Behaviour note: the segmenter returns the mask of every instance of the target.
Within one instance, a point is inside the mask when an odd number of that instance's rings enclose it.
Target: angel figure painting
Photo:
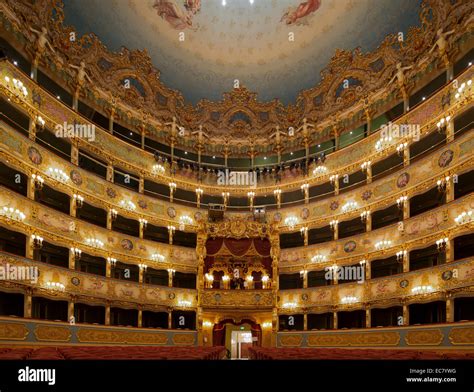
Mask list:
[[[301,25],[308,24],[308,16],[314,13],[320,8],[322,0],[309,0],[300,3],[297,7],[290,7],[281,18],[281,21],[284,21],[288,25]]]
[[[188,29],[195,30],[198,28],[193,23],[193,17],[201,10],[201,0],[184,0],[183,6],[178,5],[175,0],[155,0],[153,7],[157,12],[157,13],[162,19],[166,20],[171,27],[177,30],[183,30]]]

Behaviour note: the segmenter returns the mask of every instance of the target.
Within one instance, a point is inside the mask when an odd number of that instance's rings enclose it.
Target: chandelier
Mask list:
[[[164,174],[165,172],[165,167],[160,164],[154,164],[152,168],[152,172],[155,174]]]
[[[327,259],[328,258],[324,255],[318,254],[311,258],[311,261],[314,263],[321,263],[326,261]]]
[[[46,284],[46,288],[50,290],[57,291],[61,291],[61,292],[65,290],[65,285],[59,282],[55,282],[49,281]]]
[[[392,144],[392,137],[387,137],[389,136],[382,138],[381,138],[377,141],[375,145],[375,149],[379,152],[384,150],[391,146]]]

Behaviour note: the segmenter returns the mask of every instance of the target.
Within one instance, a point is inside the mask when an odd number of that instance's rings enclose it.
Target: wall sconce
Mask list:
[[[116,259],[111,257],[107,257],[107,261],[111,266],[115,266],[117,261]]]
[[[396,149],[399,156],[403,155],[404,150],[407,148],[408,144],[407,142],[403,143],[402,143],[397,146],[397,149]]]
[[[73,197],[75,201],[76,206],[77,208],[81,208],[83,205],[84,199],[85,198],[77,194],[74,194]]]
[[[165,257],[162,255],[158,253],[156,253],[151,255],[151,260],[157,262],[163,262],[165,261]]]
[[[419,294],[424,294],[429,293],[433,291],[433,287],[430,285],[423,285],[421,286],[417,286],[412,288],[411,292],[416,295]]]
[[[459,88],[458,88],[456,93],[455,96],[456,99],[459,99],[469,95],[468,92],[469,91],[472,85],[472,81],[470,78],[467,82],[463,82]]]
[[[276,199],[277,204],[277,208],[280,208],[281,204],[281,191],[282,193],[281,189],[275,189],[273,192]]]
[[[230,277],[227,275],[223,275],[222,279],[223,285],[223,289],[229,289],[230,287]],[[212,285],[213,276],[211,275],[212,277],[212,279],[210,285],[211,287]]]
[[[10,79],[7,75],[4,78],[8,85],[7,87],[18,97],[23,96],[21,97],[26,98],[28,96],[28,92],[26,88],[20,80],[13,78],[11,84]]]
[[[305,270],[301,270],[300,273],[300,278],[304,278],[307,273],[308,272],[304,269]]]
[[[303,193],[306,193],[309,188],[309,184],[307,183],[303,183],[305,184],[301,185],[301,189]]]
[[[172,182],[169,183],[170,195],[170,202],[173,202],[174,192],[177,186],[176,183]]]
[[[408,199],[408,196],[400,196],[396,201],[397,205],[399,209],[403,209]]]
[[[178,306],[181,307],[191,307],[192,305],[191,301],[183,300],[179,300],[178,302]]]
[[[362,222],[366,222],[368,219],[371,213],[371,211],[369,210],[365,210],[367,211],[363,211],[360,215],[361,219]]]
[[[376,151],[380,152],[388,148],[392,145],[392,137],[384,137],[386,138],[381,138],[376,142],[375,147]]]
[[[34,249],[41,249],[43,245],[43,238],[37,235],[31,235],[32,245]]]
[[[176,229],[175,226],[171,225],[167,226],[169,234],[169,244],[172,245],[173,241],[173,235]]]
[[[287,302],[282,304],[282,308],[287,309],[295,309],[297,307],[297,303],[293,302]]]
[[[49,167],[47,171],[48,176],[49,176],[61,182],[67,182],[69,179],[69,177],[63,170],[56,168]]]
[[[43,188],[44,180],[41,176],[34,174],[32,174],[32,178],[34,182],[35,189],[39,191],[40,190]]]
[[[272,322],[265,322],[261,324],[262,326],[262,328],[267,329],[271,329],[272,327]]]
[[[145,229],[147,226],[148,221],[147,220],[143,218],[139,218],[139,224]]]
[[[41,129],[41,130],[43,129],[45,125],[45,121],[42,117],[38,115],[35,120],[36,127]]]
[[[269,277],[268,275],[263,275],[262,278],[262,288],[265,289],[269,288],[269,282],[270,284]]]
[[[333,231],[335,231],[338,225],[338,220],[333,220],[329,222],[330,229]]]
[[[305,227],[301,227],[300,230],[301,235],[304,237],[307,235],[308,231],[309,230],[307,226],[303,226]]]
[[[206,273],[205,276],[205,287],[208,288],[212,288],[212,285],[214,280],[214,276],[212,274],[208,273]],[[228,275],[227,278],[229,278]]]
[[[446,251],[447,245],[449,241],[449,238],[447,237],[440,239],[436,241],[437,248],[439,252],[443,252]]]
[[[203,323],[203,327],[204,327],[208,328],[213,326],[212,322],[208,321],[204,321]]]
[[[362,260],[358,263],[362,266],[365,266],[367,264],[367,260],[365,259]]]
[[[130,200],[121,200],[119,204],[121,208],[122,208],[129,211],[133,211],[136,209],[136,205]]]
[[[114,209],[110,209],[110,214],[112,221],[115,221],[117,217],[118,212],[116,212],[118,211]]]
[[[437,181],[437,185],[438,191],[442,193],[446,192],[449,183],[450,177],[451,176],[447,176]]]
[[[353,211],[357,209],[358,207],[358,203],[356,202],[350,201],[352,202],[348,202],[342,206],[342,212],[345,213]]]
[[[19,221],[23,221],[26,217],[26,215],[22,212],[20,210],[9,207],[4,206],[0,211],[0,216],[4,216],[8,219]]]
[[[73,247],[70,250],[72,255],[76,261],[80,259],[81,257],[82,251],[80,249]]]
[[[180,230],[183,231],[185,230],[185,226],[187,225],[191,225],[193,222],[192,217],[191,219],[188,215],[184,215],[179,218],[180,226]]]
[[[165,173],[165,168],[160,164],[155,164],[154,166],[153,164],[152,170],[153,174],[157,174],[162,175]]]
[[[223,202],[224,206],[227,206],[229,195],[230,197],[230,193],[228,192],[222,192]]]
[[[177,271],[171,268],[168,268],[167,270],[169,275],[173,277],[175,276],[175,272]]]
[[[316,176],[320,176],[326,174],[328,170],[326,166],[322,165],[318,165],[313,171],[313,175]]]
[[[298,218],[294,216],[290,216],[286,218],[285,219],[285,225],[289,227],[291,231],[292,230],[293,230],[295,226],[296,226],[298,222]]]
[[[354,296],[346,296],[342,298],[341,301],[342,304],[352,304],[358,302],[358,298]]]
[[[334,185],[336,185],[334,184],[338,181],[339,175],[337,174],[333,174],[335,175],[331,175],[329,179],[331,184]]]
[[[325,255],[317,254],[311,258],[311,262],[316,263],[321,263],[326,262],[327,258]]]
[[[63,292],[65,289],[65,285],[59,282],[55,282],[49,281],[46,284],[46,288],[49,290]]]
[[[102,248],[104,245],[105,244],[101,241],[95,238],[87,238],[86,241],[87,245],[88,245],[95,248]]]
[[[197,188],[195,189],[197,200],[196,205],[197,203],[197,208],[200,208],[201,198],[203,194],[203,190],[201,188]]]
[[[445,129],[451,118],[451,116],[446,116],[448,117],[441,118],[441,120],[436,124],[438,129],[439,134],[440,133],[443,133]]]
[[[465,211],[463,212],[455,218],[455,220],[456,224],[461,225],[469,223],[473,221],[473,214],[472,210],[468,210],[470,211]]]
[[[397,262],[403,263],[407,255],[407,250],[401,250],[403,251],[398,251],[396,254]]]
[[[371,166],[371,161],[366,161],[361,164],[361,169],[363,172],[367,172],[368,170]]]
[[[384,240],[376,243],[375,246],[376,250],[382,250],[386,249],[390,247],[392,243],[392,241],[388,240]]]
[[[147,265],[142,263],[138,264],[138,266],[141,271],[146,271],[147,269]]]

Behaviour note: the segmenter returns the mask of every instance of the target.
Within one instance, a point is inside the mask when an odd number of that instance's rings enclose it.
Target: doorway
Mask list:
[[[249,359],[248,348],[252,346],[253,343],[252,334],[250,331],[242,331],[231,331],[231,359]]]

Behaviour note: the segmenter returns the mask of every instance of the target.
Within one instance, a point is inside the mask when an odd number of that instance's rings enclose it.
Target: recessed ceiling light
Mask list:
[[[15,61],[17,60],[13,61],[13,63],[16,67],[18,65],[17,61]]]
[[[133,136],[133,134],[134,133],[130,132],[130,136]]]
[[[422,97],[422,101],[426,100],[426,97]]]
[[[214,159],[216,159],[216,156],[211,157]]]
[[[62,98],[58,95],[57,98],[59,100]]]

